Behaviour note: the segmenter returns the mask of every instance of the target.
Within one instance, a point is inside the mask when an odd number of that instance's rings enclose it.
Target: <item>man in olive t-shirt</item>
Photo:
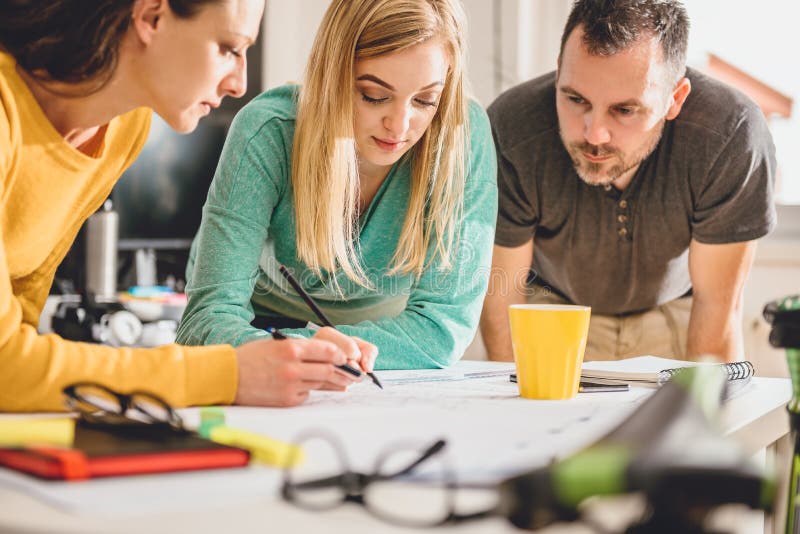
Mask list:
[[[526,302],[574,303],[593,307],[586,359],[615,359],[646,353],[682,359],[708,353],[728,361],[741,356],[741,291],[752,262],[756,239],[768,233],[776,223],[772,195],[775,167],[774,148],[763,116],[755,104],[735,90],[685,66],[688,19],[680,3],[653,0],[579,1],[574,5],[563,34],[558,71],[521,84],[500,96],[489,108],[498,155],[499,209],[492,278],[480,323],[490,359],[511,359],[507,305]]]

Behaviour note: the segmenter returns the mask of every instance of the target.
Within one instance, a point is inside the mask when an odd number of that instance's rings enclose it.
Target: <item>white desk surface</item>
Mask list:
[[[522,399],[504,374],[513,368],[500,364],[464,362],[456,369],[503,370],[503,376],[407,384],[388,382],[383,392],[365,381],[344,393],[315,393],[305,405],[290,409],[226,408],[227,424],[289,440],[305,429],[324,429],[342,439],[353,468],[369,470],[380,450],[399,441],[431,442],[440,436],[448,439],[447,456],[463,478],[501,478],[503,474],[543,465],[555,458],[564,457],[596,440],[631,413],[654,390],[635,388],[626,393],[586,393],[568,401],[533,401]],[[359,506],[347,505],[325,513],[304,512],[282,501],[278,494],[282,473],[264,466],[241,469],[117,478],[76,483],[45,482],[0,468],[0,532],[51,533],[166,532],[305,532],[322,527],[328,532],[406,532],[372,518]],[[785,407],[792,393],[788,379],[755,378],[746,391],[725,404],[720,419],[723,430],[742,442],[746,450],[753,453],[768,446],[789,431]],[[503,518],[495,518],[448,528],[455,532],[516,532]],[[551,527],[547,532],[590,532],[574,527]],[[197,421],[198,409],[182,411],[188,422]],[[381,373],[381,378],[392,378],[392,373]]]

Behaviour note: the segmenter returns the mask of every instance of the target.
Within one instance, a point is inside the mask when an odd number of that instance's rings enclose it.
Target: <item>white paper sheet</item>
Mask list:
[[[398,442],[430,443],[439,438],[446,438],[451,462],[461,475],[486,479],[534,466],[544,465],[556,456],[564,456],[590,443],[627,416],[652,390],[635,388],[629,392],[579,394],[575,399],[564,401],[534,401],[520,398],[516,384],[510,382],[508,376],[513,370],[513,365],[482,362],[462,362],[453,369],[444,371],[380,372],[379,377],[386,386],[382,391],[366,380],[344,393],[315,391],[304,405],[288,410],[275,409],[266,411],[249,408],[227,408],[227,424],[269,434],[290,442],[303,432],[322,432],[332,434],[343,442],[352,463],[362,469],[370,469],[379,452]],[[466,379],[466,373],[488,372],[496,376]],[[437,380],[417,381],[438,373],[443,377]],[[391,382],[394,377],[414,379],[409,382]]]
[[[507,376],[515,371],[514,364],[510,363],[463,361],[448,369],[405,370],[391,371],[378,371],[379,378],[382,384],[404,384],[426,382],[456,381],[480,378],[485,378],[497,376]]]
[[[0,487],[9,488],[26,493],[49,505],[68,513],[110,518],[121,518],[162,513],[187,512],[199,508],[222,508],[237,503],[271,500],[276,498],[281,478],[279,471],[260,467],[241,468],[107,478],[76,482],[47,481],[9,470],[0,467]]]

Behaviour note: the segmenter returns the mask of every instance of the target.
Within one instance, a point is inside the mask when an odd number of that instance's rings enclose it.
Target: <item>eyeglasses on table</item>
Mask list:
[[[303,451],[304,461],[284,470],[282,496],[288,502],[306,510],[320,512],[332,509],[346,503],[354,503],[362,506],[373,516],[388,523],[411,527],[429,527],[478,519],[495,514],[498,494],[495,485],[458,485],[443,453],[447,441],[440,439],[422,447],[398,444],[387,449],[378,455],[373,472],[364,473],[351,470],[341,442],[333,436],[322,432],[311,432],[294,441]]]
[[[78,413],[85,422],[96,425],[115,426],[134,426],[149,425],[155,429],[162,428],[182,432],[187,432],[180,416],[168,402],[153,393],[142,391],[133,391],[125,395],[99,383],[91,382],[78,382],[67,386],[62,390],[66,398],[66,404],[70,410]]]

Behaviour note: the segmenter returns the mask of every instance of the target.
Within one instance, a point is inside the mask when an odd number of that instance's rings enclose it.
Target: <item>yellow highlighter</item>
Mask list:
[[[278,440],[258,433],[229,427],[224,425],[224,413],[220,408],[212,407],[201,409],[201,424],[198,430],[200,435],[215,442],[248,450],[251,454],[251,458],[255,461],[276,467],[291,467],[295,466],[303,461],[303,451],[299,446]]]
[[[73,444],[75,428],[75,419],[62,417],[53,419],[31,418],[16,418],[0,420],[0,447],[22,447],[34,445],[48,445],[68,447]]]

